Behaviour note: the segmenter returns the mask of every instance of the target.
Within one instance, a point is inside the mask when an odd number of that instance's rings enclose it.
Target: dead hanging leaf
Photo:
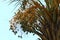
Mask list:
[[[30,24],[34,22],[34,20],[37,20],[37,12],[36,8],[38,7],[35,6],[33,6],[31,7],[26,10],[23,11],[25,12],[19,12],[21,11],[17,12],[18,13],[14,16],[13,20],[14,18],[14,22],[16,22],[18,19],[19,22],[23,22],[28,21],[26,22]]]

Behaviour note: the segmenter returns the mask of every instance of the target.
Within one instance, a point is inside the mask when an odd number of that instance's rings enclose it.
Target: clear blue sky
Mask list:
[[[9,20],[13,17],[14,13],[18,8],[16,8],[13,12],[14,6],[14,4],[8,5],[8,4],[7,0],[3,1],[4,0],[0,0],[0,40],[36,40],[38,36],[37,35],[33,36],[32,34],[25,35],[24,33],[24,37],[22,39],[17,37],[17,35],[15,35],[10,31],[9,30]],[[5,1],[6,1],[6,2],[5,3]]]

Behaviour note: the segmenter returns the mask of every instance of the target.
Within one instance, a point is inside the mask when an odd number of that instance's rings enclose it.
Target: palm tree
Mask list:
[[[42,40],[60,40],[60,0],[44,0],[46,4],[46,5],[44,5],[41,3],[41,1],[38,0],[24,0],[22,1],[21,8],[19,8],[18,12],[14,16],[12,19],[10,23],[11,25],[10,25],[10,28],[14,33],[17,33],[18,31],[15,31],[16,30],[16,24],[21,24],[21,28],[23,29],[24,32],[30,32],[31,33],[37,34],[39,37],[41,37]],[[17,0],[19,5],[19,2],[21,2],[21,0]],[[15,0],[12,1],[15,1]],[[22,8],[22,9],[21,9]],[[22,11],[21,10],[22,10]],[[15,25],[14,25],[15,24]],[[18,27],[19,27],[19,26]]]

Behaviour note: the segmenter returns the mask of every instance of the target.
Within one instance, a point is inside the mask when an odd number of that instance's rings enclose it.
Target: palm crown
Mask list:
[[[15,14],[10,23],[11,24],[10,27],[11,25],[10,30],[11,28],[13,32],[16,33],[17,31],[16,32],[13,30],[16,30],[16,26],[13,24],[21,24],[21,28],[22,28],[24,32],[30,32],[31,34],[31,32],[36,34],[40,37],[41,37],[42,40],[60,40],[60,3],[59,5],[60,1],[60,0],[44,0],[46,4],[45,7],[39,0],[35,1],[37,0],[23,0],[21,5],[22,11],[20,10]],[[22,0],[17,0],[19,2]],[[28,6],[28,4],[29,4],[29,5]],[[19,9],[20,9],[20,8],[19,7]],[[13,21],[12,22],[12,20],[13,20]],[[19,26],[18,25],[18,27],[19,27]]]

